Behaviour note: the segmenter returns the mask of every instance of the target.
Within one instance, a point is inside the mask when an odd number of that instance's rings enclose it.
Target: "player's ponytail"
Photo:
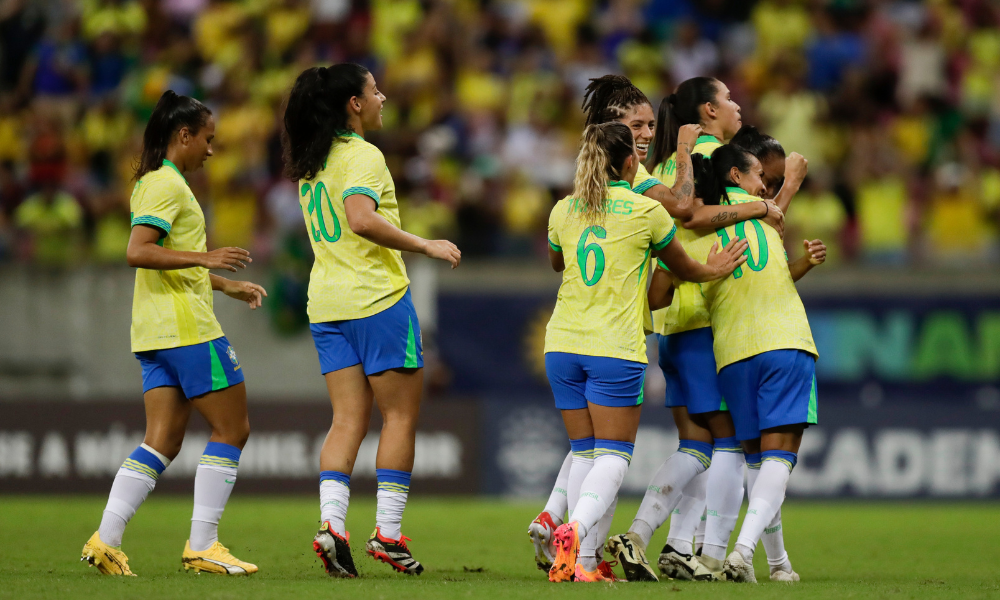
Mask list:
[[[590,223],[602,222],[606,213],[607,182],[620,180],[626,159],[634,153],[634,140],[630,129],[624,124],[616,122],[587,126],[583,134],[583,143],[577,159],[577,168],[574,181],[573,198],[577,200]]]
[[[724,200],[728,204],[729,198],[725,187],[735,186],[730,177],[731,168],[736,167],[741,173],[748,174],[753,164],[753,156],[741,147],[730,144],[716,148],[710,158],[700,154],[691,155],[695,184],[695,195],[703,200],[705,205],[718,205]]]
[[[592,79],[586,88],[582,106],[586,119],[586,125],[595,125],[622,119],[633,107],[644,104],[652,106],[645,94],[626,77],[621,75],[606,75],[601,77]]]
[[[656,131],[653,142],[653,149],[647,165],[651,170],[668,159],[676,151],[679,129],[683,125],[700,123],[699,107],[706,103],[715,103],[718,92],[718,80],[708,77],[696,77],[687,80],[680,84],[675,92],[662,100],[658,110]]]
[[[288,98],[284,115],[284,130],[282,134],[283,158],[285,164],[284,175],[291,180],[312,179],[323,167],[333,144],[341,133],[349,131],[347,105],[351,97],[363,95],[369,72],[365,67],[351,63],[342,63],[327,67],[316,67],[305,70],[297,77]]]
[[[736,145],[746,150],[752,154],[762,163],[773,158],[779,158],[784,159],[786,155],[784,148],[776,139],[771,136],[761,133],[756,127],[747,125],[742,127],[730,141],[730,145]]]
[[[133,179],[137,181],[146,174],[160,168],[166,158],[168,146],[175,133],[184,127],[188,128],[191,134],[197,134],[208,121],[208,117],[212,114],[210,109],[197,100],[186,96],[180,96],[170,89],[162,94],[153,111],[144,131],[141,155],[134,167]]]

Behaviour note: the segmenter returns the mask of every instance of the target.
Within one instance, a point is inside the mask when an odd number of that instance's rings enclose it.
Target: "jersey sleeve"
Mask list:
[[[133,196],[131,226],[144,225],[155,227],[161,231],[163,237],[170,233],[174,221],[180,212],[183,201],[187,200],[185,191],[182,186],[175,182],[170,180],[149,183],[137,182],[140,187]]]
[[[654,250],[659,251],[666,247],[673,239],[676,233],[676,226],[665,209],[661,205],[657,204],[649,214],[652,245]]]
[[[361,149],[348,160],[348,167],[341,201],[345,200],[349,195],[365,195],[373,199],[377,207],[385,190],[385,182],[384,173],[387,168],[384,157],[380,151],[372,145]]]
[[[656,185],[660,185],[662,182],[655,177],[649,174],[643,165],[640,165],[638,170],[634,179],[633,192],[641,195]]]
[[[557,252],[561,252],[562,250],[558,232],[561,221],[562,212],[560,205],[562,203],[558,203],[552,210],[550,214],[547,233],[548,239],[548,244],[551,249]]]

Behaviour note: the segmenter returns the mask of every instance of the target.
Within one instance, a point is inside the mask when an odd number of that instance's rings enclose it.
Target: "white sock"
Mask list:
[[[676,551],[683,554],[694,554],[692,540],[704,514],[707,477],[707,470],[693,479],[684,489],[682,498],[677,507],[671,515],[667,543]]]
[[[595,456],[594,465],[581,486],[580,496],[573,513],[572,521],[579,523],[581,536],[584,537],[599,521],[614,501],[627,472],[634,444],[612,440],[598,439],[595,443]]]
[[[190,537],[190,549],[196,552],[206,550],[218,541],[218,525],[236,481],[240,449],[230,445],[216,442],[209,442],[199,462],[195,478],[194,505]]]
[[[125,461],[115,477],[98,532],[101,540],[109,546],[117,547],[121,545],[123,534],[127,524],[155,486],[157,478],[171,461],[148,445],[142,443]]]
[[[706,487],[706,505],[707,515],[703,555],[724,561],[730,537],[737,521],[743,498],[743,470],[745,462],[742,449],[735,438],[717,439],[712,464],[708,471],[708,479]]]
[[[703,550],[707,517],[707,508],[703,508],[695,530],[694,542],[695,540],[695,553],[697,554]]]
[[[775,516],[765,529],[761,541],[766,553],[771,572],[782,570],[791,573],[793,569],[784,546],[780,507]],[[748,494],[752,496],[752,490],[760,473],[761,459],[760,454],[751,455],[749,453],[746,457],[748,463],[747,480]]]
[[[579,558],[584,568],[588,571],[593,571],[604,558],[604,546],[609,534],[618,500],[617,495],[597,524],[581,542]]]
[[[705,471],[710,462],[712,444],[682,440],[680,449],[668,458],[654,475],[647,489],[630,530],[640,536],[644,548],[648,545],[654,531],[664,524],[682,498],[684,489],[696,476]],[[692,444],[698,444],[699,448],[695,449],[687,448]]]
[[[376,475],[378,484],[377,499],[376,523],[382,536],[389,539],[398,540],[401,536],[401,521],[408,497],[411,473],[405,471],[389,469],[376,469]]]
[[[788,480],[795,461],[795,454],[788,452],[769,451],[763,453],[764,459],[758,476],[751,492],[749,506],[737,542],[737,548],[745,558],[751,558],[764,530],[777,514],[783,501]]]
[[[346,536],[347,532],[345,522],[350,500],[350,476],[336,471],[322,471],[320,477],[321,522],[329,522],[332,530],[339,535]]]
[[[568,483],[571,467],[573,460],[573,452],[568,452],[559,471],[554,485],[544,509],[544,511],[549,513],[551,517],[556,524],[561,524],[566,516],[568,505]]]
[[[594,463],[594,437],[578,440],[570,440],[573,456],[567,482],[567,521],[571,518],[578,503],[582,484],[592,468]]]

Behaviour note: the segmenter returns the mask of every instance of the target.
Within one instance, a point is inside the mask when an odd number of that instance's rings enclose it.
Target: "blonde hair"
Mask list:
[[[624,162],[634,152],[634,140],[631,132],[627,126],[618,121],[586,126],[582,138],[582,145],[578,157],[572,197],[578,202],[579,212],[584,212],[591,223],[603,222],[606,211],[606,200],[608,196],[608,181],[620,179]]]

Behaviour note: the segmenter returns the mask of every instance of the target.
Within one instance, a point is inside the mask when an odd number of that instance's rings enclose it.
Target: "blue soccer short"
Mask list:
[[[718,373],[719,386],[728,405],[736,430],[736,437],[741,441],[759,438],[763,430],[785,425],[804,424],[817,424],[817,400],[815,370],[815,358],[812,354],[799,350],[776,350],[763,353],[726,366]]]
[[[643,387],[647,364],[617,358],[597,357],[558,352],[545,353],[545,366],[557,409],[568,410],[587,408],[589,401],[600,406],[621,407],[640,405],[643,401]]]
[[[323,374],[362,364],[365,374],[370,375],[397,368],[423,368],[421,331],[409,289],[403,297],[388,309],[374,315],[359,319],[311,324],[310,328],[319,357],[320,367]]]
[[[196,398],[210,392],[219,390],[244,382],[244,375],[235,352],[225,336],[208,342],[168,349],[147,351],[134,353],[142,366],[143,393],[160,386],[180,387],[187,398]]]
[[[659,364],[667,383],[665,407],[685,406],[690,414],[708,413],[728,409],[717,384],[717,370],[714,354],[712,330],[710,326],[664,336],[658,334]]]

